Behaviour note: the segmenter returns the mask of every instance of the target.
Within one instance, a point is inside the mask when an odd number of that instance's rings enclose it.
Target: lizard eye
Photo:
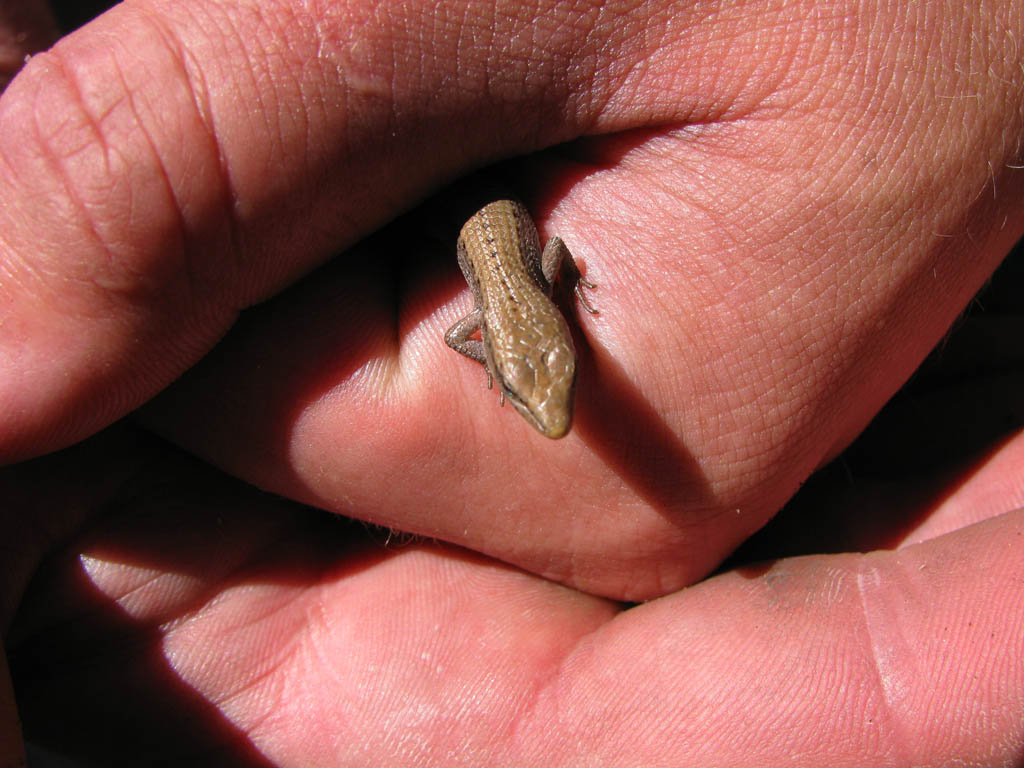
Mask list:
[[[537,385],[537,377],[536,372],[526,359],[519,357],[509,357],[503,367],[505,383],[508,390],[521,396],[527,398],[531,396]]]
[[[574,371],[575,361],[575,355],[572,349],[564,345],[558,344],[549,349],[544,359],[545,366],[551,378],[571,376]]]

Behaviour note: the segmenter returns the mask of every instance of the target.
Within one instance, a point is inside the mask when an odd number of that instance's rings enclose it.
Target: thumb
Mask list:
[[[491,159],[569,139],[563,105],[574,85],[564,73],[566,51],[581,45],[589,30],[563,23],[560,39],[524,42],[515,30],[546,15],[569,12],[550,2],[518,16],[484,19],[487,2],[467,0],[465,9],[440,9],[416,18],[403,3],[330,4],[315,11],[289,0],[262,3],[258,13],[230,2],[166,3],[154,1],[119,5],[29,62],[0,98],[0,285],[0,403],[0,462],[21,459],[79,440],[146,401],[204,354],[228,330],[240,310],[272,294],[459,172]],[[508,71],[489,66],[501,42],[530,46]],[[462,35],[461,24],[483,24],[489,36]]]

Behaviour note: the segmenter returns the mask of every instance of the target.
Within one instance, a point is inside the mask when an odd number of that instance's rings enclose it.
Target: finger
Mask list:
[[[642,754],[669,754],[678,764],[839,765],[906,764],[939,766],[957,762],[1007,762],[1021,747],[1019,688],[1022,674],[1019,590],[1012,584],[1023,573],[1019,547],[1024,515],[1013,513],[899,553],[802,558],[726,575],[635,611],[635,625],[625,621],[607,633],[563,687],[573,691],[575,721],[588,724],[568,736],[596,735],[599,755],[617,755],[616,739],[634,738],[631,748]],[[638,682],[610,704],[601,693],[615,686],[616,678],[605,673],[612,661],[624,659]],[[614,723],[630,723],[629,732]]]
[[[81,593],[77,600],[50,599],[68,587],[54,578],[24,606],[12,666],[24,697],[27,730],[47,745],[59,735],[72,754],[88,746],[107,757],[127,732],[134,749],[173,748],[181,760],[197,754],[189,749],[258,752],[276,763],[443,764],[455,751],[483,764],[910,765],[1003,764],[1020,752],[1024,702],[1018,694],[1024,674],[1019,585],[1024,569],[1018,541],[1024,535],[1024,513],[1015,511],[899,552],[798,558],[727,573],[684,591],[620,613],[614,605],[440,547],[416,546],[376,554],[350,550],[351,558],[330,565],[352,533],[321,516],[317,519],[221,493],[211,496],[176,487],[145,515],[131,514],[93,536],[84,557],[65,557],[57,568]],[[160,512],[167,501],[183,511],[188,525]],[[71,612],[69,624],[54,609]],[[152,728],[137,728],[155,714]]]
[[[399,528],[455,541],[602,594],[645,598],[700,577],[775,512],[811,474],[857,434],[936,342],[1021,229],[1018,182],[1000,179],[996,207],[974,203],[977,189],[991,180],[987,162],[962,175],[960,155],[923,151],[932,141],[905,139],[912,125],[922,136],[969,125],[970,141],[998,155],[992,167],[1009,174],[998,119],[975,121],[962,112],[970,100],[948,100],[935,94],[967,88],[967,81],[885,77],[945,46],[898,34],[896,19],[871,8],[851,23],[881,35],[858,37],[855,56],[802,47],[816,32],[799,25],[812,16],[793,5],[793,18],[779,25],[757,20],[773,54],[751,43],[737,68],[795,60],[806,88],[768,93],[764,113],[731,92],[729,77],[702,81],[713,47],[741,27],[735,17],[668,29],[645,71],[648,84],[703,82],[702,100],[734,106],[741,117],[711,113],[703,131],[641,133],[583,145],[579,153],[594,173],[579,181],[578,156],[545,155],[523,176],[572,184],[572,191],[541,228],[564,237],[601,287],[603,316],[583,319],[576,427],[568,442],[553,448],[517,431],[516,416],[487,398],[479,369],[451,355],[436,339],[470,307],[466,290],[443,306],[456,289],[434,283],[416,265],[418,249],[394,268],[399,278],[397,337],[371,329],[394,316],[387,257],[395,248],[368,248],[356,257],[372,265],[357,275],[318,275],[318,285],[255,319],[235,345],[174,395],[158,428],[231,471],[287,495]],[[965,52],[991,19],[980,13],[968,25],[930,30]],[[964,221],[991,234],[984,242],[939,236]],[[857,106],[874,100],[900,108],[896,120]],[[634,92],[640,104],[652,104],[662,95],[656,85]],[[935,96],[923,110],[902,98],[910,92]],[[864,78],[861,61],[876,61],[878,78]],[[913,223],[899,227],[865,225],[894,218]],[[985,83],[1000,94],[1010,77]],[[638,107],[633,128],[651,124]],[[986,105],[1018,103],[995,95]],[[872,164],[858,163],[871,146]]]
[[[0,631],[6,631],[32,577],[42,560],[77,535],[96,517],[102,514],[141,468],[159,456],[157,441],[124,425],[117,425],[80,444],[50,455],[8,467],[0,467],[0,540],[7,542],[3,563],[3,579],[0,587]]]
[[[590,36],[607,37],[616,24],[611,11],[595,4],[581,20],[559,3],[540,3],[499,12],[483,0],[416,13],[406,2],[326,5],[311,13],[305,4],[283,1],[262,4],[258,14],[232,2],[121,4],[28,63],[0,100],[0,236],[3,250],[0,355],[0,459],[9,461],[77,440],[148,399],[212,346],[232,323],[239,309],[266,297],[451,176],[493,158],[563,141],[585,130],[614,130],[614,115],[606,106],[609,81],[591,82],[615,53],[589,50]],[[686,109],[675,105],[660,115],[665,120]],[[550,35],[523,35],[524,30],[554,30]]]
[[[70,755],[92,755],[97,762],[109,764],[122,749],[135,756],[159,751],[165,758],[192,763],[201,756],[218,755],[217,765],[246,763],[260,753],[277,764],[304,764],[311,752],[332,752],[357,723],[331,724],[321,720],[317,678],[334,675],[330,666],[352,651],[349,632],[336,623],[336,610],[358,609],[350,627],[367,642],[412,649],[471,620],[494,647],[456,675],[475,675],[522,640],[543,653],[557,653],[573,642],[574,633],[599,625],[617,611],[614,605],[541,582],[500,564],[408,543],[386,546],[383,534],[317,510],[304,510],[213,473],[188,457],[168,452],[162,463],[149,466],[104,505],[112,513],[94,522],[83,539],[47,560],[22,603],[8,639],[24,730],[32,743]],[[274,726],[256,739],[246,692],[268,674],[278,678],[308,707],[306,717],[283,711]],[[417,620],[405,626],[412,634],[383,619],[400,604],[391,590],[417,601],[426,598],[441,613],[453,612],[443,626],[428,629]],[[295,650],[297,663],[310,652],[327,662],[327,667],[310,657],[308,672],[288,679],[271,670]],[[463,609],[492,601],[520,607],[495,623],[483,615],[459,616]],[[217,656],[201,691],[188,680],[207,651]],[[391,678],[397,687],[412,669],[367,670],[371,677]],[[83,707],[101,676],[109,695]],[[348,602],[366,590],[381,592],[377,604]],[[184,621],[197,630],[191,637],[168,630]],[[310,628],[319,636],[300,649]],[[437,658],[429,666],[466,661]],[[70,694],[62,700],[53,696],[59,688]]]

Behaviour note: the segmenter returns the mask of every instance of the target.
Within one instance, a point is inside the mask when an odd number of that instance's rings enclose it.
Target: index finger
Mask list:
[[[501,155],[553,144],[597,125],[602,98],[587,98],[566,121],[564,106],[609,54],[586,50],[597,4],[579,19],[557,3],[518,4],[500,11],[488,2],[414,9],[406,3],[352,3],[317,7],[281,0],[254,7],[233,2],[121,4],[30,61],[0,99],[0,273],[5,295],[0,307],[0,461],[13,461],[78,440],[144,402],[205,353],[230,326],[240,309],[267,297],[452,175]],[[517,30],[557,29],[556,40],[525,42]],[[585,66],[571,66],[567,57],[583,51]]]

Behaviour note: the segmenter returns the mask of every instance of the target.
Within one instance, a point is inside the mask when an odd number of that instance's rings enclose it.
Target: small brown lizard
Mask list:
[[[554,283],[564,264],[569,267],[580,302],[589,313],[597,314],[580,289],[596,287],[581,277],[570,252],[560,238],[552,236],[541,253],[536,227],[525,207],[513,200],[500,200],[484,206],[467,221],[459,234],[457,250],[459,264],[476,301],[473,311],[452,326],[445,334],[445,342],[458,352],[483,364],[488,372],[488,388],[497,380],[502,405],[506,397],[527,421],[549,438],[562,438],[571,428],[577,367],[577,357],[566,320],[551,298]],[[480,340],[469,338],[479,329]]]

